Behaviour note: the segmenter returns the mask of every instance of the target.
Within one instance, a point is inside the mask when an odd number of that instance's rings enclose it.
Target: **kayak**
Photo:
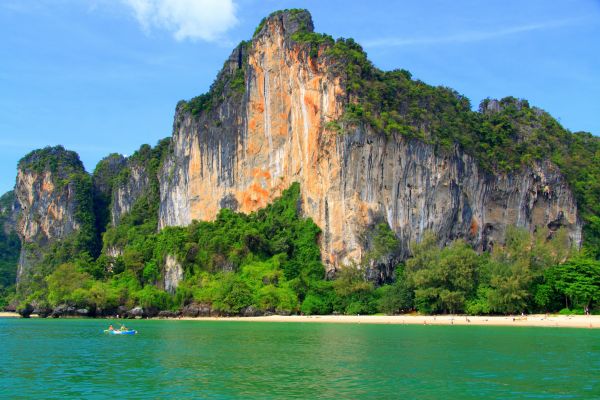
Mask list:
[[[137,334],[137,331],[135,330],[104,330],[104,333],[106,333],[114,335],[133,335]]]

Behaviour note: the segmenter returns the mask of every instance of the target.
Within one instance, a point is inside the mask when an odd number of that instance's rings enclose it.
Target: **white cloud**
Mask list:
[[[148,32],[154,28],[162,29],[172,32],[175,39],[180,41],[186,39],[212,41],[219,39],[225,32],[237,23],[237,19],[235,15],[236,8],[233,0],[122,0],[124,4],[131,8],[136,18],[144,30]]]
[[[544,30],[557,28],[572,25],[581,20],[564,20],[562,21],[555,21],[504,28],[488,31],[472,31],[436,37],[424,37],[386,38],[361,41],[367,47],[387,47],[394,46],[398,47],[420,45],[430,45],[460,43],[476,42],[500,38],[506,36],[514,35],[527,32]]]

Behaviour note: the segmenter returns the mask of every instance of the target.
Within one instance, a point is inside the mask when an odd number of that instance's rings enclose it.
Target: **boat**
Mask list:
[[[104,334],[105,333],[113,335],[134,335],[138,333],[136,330],[128,329],[130,330],[104,330]]]

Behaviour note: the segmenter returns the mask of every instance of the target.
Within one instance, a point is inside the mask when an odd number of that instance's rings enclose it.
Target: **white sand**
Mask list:
[[[342,323],[365,324],[395,324],[400,325],[404,324],[423,325],[468,325],[491,326],[515,326],[548,327],[591,328],[600,329],[600,315],[587,316],[579,315],[568,316],[564,315],[541,315],[515,316],[470,316],[448,315],[427,316],[415,315],[381,316],[347,316],[335,315],[313,316],[284,316],[242,317],[206,317],[192,318],[188,317],[176,318],[170,318],[174,320],[212,321],[243,321],[266,322],[289,322],[312,323]],[[0,312],[0,318],[20,318],[19,313],[5,312]]]
[[[18,313],[12,312],[0,312],[0,318],[20,318],[20,316]]]
[[[410,315],[388,316],[343,316],[328,315],[324,316],[276,316],[254,317],[206,317],[192,318],[182,317],[181,320],[222,321],[253,321],[276,322],[331,323],[378,324],[406,324],[429,325],[469,325],[492,326],[526,326],[549,327],[594,328],[600,328],[600,315],[588,316],[575,315],[571,316],[559,315],[529,315],[524,317],[518,316],[470,316],[446,315],[430,316]]]

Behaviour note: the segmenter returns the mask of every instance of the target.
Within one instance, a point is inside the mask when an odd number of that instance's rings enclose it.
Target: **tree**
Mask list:
[[[506,234],[505,245],[494,249],[486,269],[489,271],[489,288],[487,292],[490,311],[502,313],[517,313],[535,307],[534,299],[538,306],[547,307],[552,304],[552,292],[544,283],[545,272],[554,265],[564,262],[571,252],[570,242],[567,233],[564,229],[560,229],[552,234],[546,229],[540,229],[532,235],[525,229],[513,227],[508,227]]]
[[[371,261],[376,261],[384,257],[397,252],[400,242],[393,231],[385,221],[376,225],[372,234],[372,243],[370,251],[367,254],[363,263],[367,264]]]
[[[438,248],[434,235],[426,234],[421,244],[414,246],[414,257],[406,262],[408,280],[414,289],[415,297],[415,304],[418,310],[426,313],[439,312],[447,312],[454,313],[464,311],[465,303],[468,298],[472,296],[475,290],[477,281],[477,274],[481,260],[475,251],[463,240],[456,240],[442,250]]]
[[[527,290],[531,286],[532,276],[528,267],[521,262],[510,264],[494,261],[492,261],[492,276],[488,293],[488,302],[491,310],[496,312],[508,314],[521,312],[527,308],[528,303],[531,293]]]
[[[366,314],[373,313],[376,309],[375,305],[374,288],[373,283],[365,280],[364,271],[360,265],[352,264],[345,267],[340,271],[338,277],[333,281],[333,286],[336,297],[335,298],[334,310],[340,312],[347,314]]]
[[[500,313],[514,313],[521,312],[526,309],[531,295],[529,290],[532,286],[534,278],[534,272],[531,267],[531,235],[526,230],[513,227],[509,227],[506,232],[505,245],[494,249],[488,264],[490,283],[489,281],[488,301],[491,310]]]
[[[89,289],[92,283],[92,279],[89,274],[79,271],[75,265],[71,263],[67,263],[59,265],[56,270],[50,275],[46,279],[48,287],[48,300],[51,306],[56,306],[63,303],[74,305],[79,305],[83,306],[85,301],[82,295],[81,289]]]
[[[560,265],[558,265],[547,272],[548,280],[556,290],[565,296],[565,308],[574,307],[582,307],[588,311],[593,301],[600,301],[600,261],[583,255],[579,255]]]
[[[396,270],[396,279],[394,283],[390,285],[384,285],[377,289],[378,304],[377,305],[379,311],[391,315],[410,310],[414,307],[414,292],[408,285],[405,278],[404,267],[400,265]]]

